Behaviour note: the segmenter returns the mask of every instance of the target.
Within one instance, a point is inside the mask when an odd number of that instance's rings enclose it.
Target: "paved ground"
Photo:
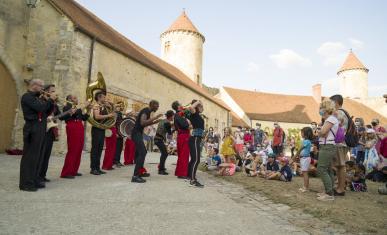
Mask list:
[[[184,234],[308,234],[316,232],[306,232],[290,223],[286,218],[292,218],[288,206],[274,204],[259,195],[249,193],[240,187],[215,178],[205,173],[199,173],[199,178],[207,186],[202,189],[189,187],[187,182],[178,179],[172,175],[162,176],[155,174],[157,159],[158,154],[149,154],[146,165],[152,175],[146,184],[134,184],[129,182],[133,167],[129,166],[109,172],[105,175],[95,176],[88,174],[89,155],[85,154],[80,170],[84,175],[75,179],[62,179],[58,177],[63,161],[62,157],[53,157],[51,161],[48,176],[52,181],[48,183],[46,188],[35,193],[18,191],[18,185],[19,163],[20,157],[0,155],[0,234]],[[168,161],[168,167],[173,173],[176,158],[171,156]]]

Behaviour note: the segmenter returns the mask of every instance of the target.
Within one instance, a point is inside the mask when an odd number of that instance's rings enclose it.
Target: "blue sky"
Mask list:
[[[169,27],[185,8],[188,16],[206,39],[204,46],[203,81],[207,85],[216,87],[229,86],[243,89],[290,94],[311,95],[311,85],[318,83],[323,84],[323,95],[330,95],[337,92],[337,84],[336,73],[351,48],[369,70],[369,96],[379,96],[387,92],[387,1],[379,0],[368,1],[352,0],[322,0],[318,1],[302,0],[270,0],[265,1],[243,0],[210,0],[148,0],[136,1],[114,0],[76,0],[131,40],[156,55],[160,57],[160,34]]]

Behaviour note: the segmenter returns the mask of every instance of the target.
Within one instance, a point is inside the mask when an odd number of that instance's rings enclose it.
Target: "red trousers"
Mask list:
[[[190,134],[188,130],[183,130],[185,131],[178,131],[177,140],[177,153],[178,157],[176,166],[175,175],[176,176],[188,176],[188,172],[189,156],[190,152],[189,147],[189,142]]]
[[[104,157],[102,168],[103,169],[108,170],[112,169],[114,159],[116,150],[117,138],[117,131],[115,127],[113,127],[109,130],[113,131],[111,137],[106,137],[105,140],[105,147],[106,145]]]
[[[127,138],[125,142],[124,157],[124,165],[134,164],[135,150],[135,144],[131,139]]]
[[[67,140],[68,150],[65,159],[63,168],[60,176],[74,176],[78,173],[79,165],[80,167],[81,158],[84,142],[84,128],[83,124],[81,120],[73,120],[67,122],[66,126]]]

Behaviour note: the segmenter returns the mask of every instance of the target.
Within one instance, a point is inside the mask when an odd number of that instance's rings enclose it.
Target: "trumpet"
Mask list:
[[[52,94],[46,91],[42,90],[40,92],[40,96],[38,97],[43,98],[47,99],[45,98],[51,98]],[[60,99],[59,98],[57,95],[55,100],[56,102]]]

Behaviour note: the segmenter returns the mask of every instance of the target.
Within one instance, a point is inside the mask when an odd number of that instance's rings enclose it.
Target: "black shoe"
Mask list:
[[[131,182],[136,183],[144,183],[147,181],[139,176],[133,176]]]
[[[340,193],[335,190],[333,192],[334,197],[335,196],[345,196],[345,191]]]
[[[160,175],[169,175],[168,172],[167,172],[164,170],[159,170],[158,173]]]
[[[196,180],[191,180],[190,182],[190,186],[195,187],[202,188],[205,186],[203,185]]]
[[[50,182],[50,180],[45,177],[43,178],[43,182]]]
[[[178,179],[182,179],[185,180],[190,179],[188,177],[184,176],[177,176]]]
[[[68,176],[61,176],[61,178],[70,179],[74,179],[75,177],[71,175],[66,175]]]
[[[23,187],[19,189],[22,191],[30,192],[34,192],[38,191],[38,188],[30,187]]]
[[[148,173],[144,173],[139,176],[141,177],[150,177],[150,174]]]
[[[100,172],[97,170],[91,170],[90,174],[95,175],[100,175]]]
[[[43,182],[39,182],[35,184],[35,187],[39,189],[40,188],[45,188],[45,183]]]
[[[34,187],[20,187],[20,189],[21,191],[34,192],[38,191],[38,188]]]
[[[99,169],[100,170],[96,170],[100,173],[98,174],[105,174],[107,173],[103,171]]]
[[[82,176],[82,174],[80,173],[76,173],[75,177],[76,176]]]
[[[125,166],[120,162],[115,162],[117,163],[113,163],[118,167],[120,167],[118,168]]]

